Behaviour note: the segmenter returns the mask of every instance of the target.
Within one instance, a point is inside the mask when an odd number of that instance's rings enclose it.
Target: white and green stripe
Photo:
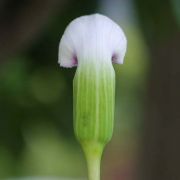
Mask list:
[[[92,168],[96,166],[100,166],[100,162],[101,156],[103,149],[107,142],[111,139],[113,130],[114,115],[115,83],[115,75],[113,67],[111,63],[105,62],[98,66],[94,63],[84,66],[81,64],[79,65],[76,72],[73,83],[74,111],[74,126],[75,134],[78,140],[82,146],[85,152],[89,168],[89,177],[92,174],[96,174],[97,178],[94,177],[93,180],[99,180],[99,167]],[[96,171],[93,173],[90,171]]]

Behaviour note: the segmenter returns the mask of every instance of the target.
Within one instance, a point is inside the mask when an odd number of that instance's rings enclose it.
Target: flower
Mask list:
[[[59,49],[59,62],[61,66],[66,67],[73,67],[83,63],[83,61],[93,61],[91,60],[105,61],[105,60],[114,62],[122,65],[126,50],[127,42],[126,38],[121,28],[117,24],[107,17],[103,15],[97,14],[90,15],[84,16],[77,18],[70,23],[66,29],[64,33],[60,42]],[[85,63],[91,63],[87,62]]]
[[[89,180],[100,180],[100,160],[104,147],[111,138],[113,131],[115,96],[115,75],[112,63],[122,64],[125,55],[127,43],[126,38],[121,28],[117,24],[107,17],[99,14],[95,14],[93,15],[83,16],[74,20],[69,24],[64,33],[60,42],[59,49],[59,60],[60,66],[66,67],[68,68],[77,66],[76,73],[73,82],[73,100],[74,122],[74,126],[75,134],[83,149],[86,156],[89,174]]]

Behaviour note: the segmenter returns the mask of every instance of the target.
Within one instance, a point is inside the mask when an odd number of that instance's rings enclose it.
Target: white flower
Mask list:
[[[102,61],[111,62],[122,64],[126,51],[127,41],[123,31],[117,24],[107,17],[103,15],[98,14],[88,15],[77,18],[70,23],[66,29],[62,38],[60,42],[59,49],[59,59],[58,61],[62,67],[71,67],[79,65],[84,62],[87,63],[91,63],[93,60],[97,63],[101,63]]]
[[[69,67],[78,66],[78,67],[73,80],[73,107],[74,129],[77,140],[79,141],[84,151],[87,160],[88,168],[89,180],[100,180],[100,162],[103,149],[112,137],[114,120],[115,90],[115,73],[111,62],[122,64],[125,55],[127,42],[124,34],[121,28],[109,18],[99,14],[93,14],[95,15],[82,16],[72,21],[66,29],[59,45],[59,62],[62,67]]]

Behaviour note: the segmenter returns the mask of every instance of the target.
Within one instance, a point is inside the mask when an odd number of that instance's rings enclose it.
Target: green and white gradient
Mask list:
[[[94,64],[87,66],[83,65],[78,67],[75,75],[73,84],[74,88],[73,94],[74,100],[74,125],[75,133],[77,138],[81,143],[94,141],[99,143],[106,144],[110,139],[112,135],[114,114],[114,102],[115,80],[115,75],[114,70],[111,63],[108,65],[105,63],[98,67]]]
[[[103,63],[98,68],[96,64],[78,66],[74,79],[73,83],[74,111],[74,126],[75,134],[83,149],[85,153],[86,157],[88,161],[88,166],[89,172],[90,180],[98,180],[100,176],[100,162],[101,156],[103,149],[107,142],[111,139],[113,130],[114,114],[115,77],[114,68],[113,70],[112,64]]]
[[[70,23],[66,29],[60,42],[59,51],[59,62],[61,66],[69,68],[72,67],[77,66],[76,73],[73,82],[73,93],[74,103],[73,107],[74,115],[74,128],[76,137],[83,149],[87,160],[89,180],[100,180],[100,165],[101,157],[104,147],[111,138],[113,133],[115,96],[115,73],[111,62],[122,64],[126,50],[126,38],[121,28],[110,19],[102,15],[94,14],[95,15],[83,16],[76,19]]]

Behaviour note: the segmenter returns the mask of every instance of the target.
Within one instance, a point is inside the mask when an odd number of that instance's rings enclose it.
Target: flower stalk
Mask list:
[[[102,144],[98,144],[97,142],[86,142],[81,144],[87,161],[88,173],[89,180],[100,180],[100,168],[101,158],[104,146],[103,148]]]
[[[120,27],[107,17],[97,14],[94,15],[84,16],[76,19],[69,24],[61,40],[59,51],[59,61],[61,66],[66,67],[70,67],[77,66],[77,68],[73,82],[73,105],[74,127],[75,134],[77,139],[81,145],[87,161],[88,173],[89,180],[100,180],[100,165],[102,153],[105,146],[111,138],[113,133],[115,96],[115,73],[111,62],[119,63],[122,64],[126,49],[126,39],[124,34]]]

